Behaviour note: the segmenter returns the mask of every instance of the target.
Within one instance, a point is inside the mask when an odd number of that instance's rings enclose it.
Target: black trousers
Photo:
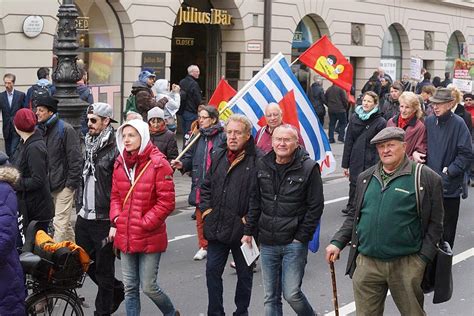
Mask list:
[[[460,202],[460,197],[455,198],[444,198],[443,203],[445,214],[444,212],[443,231],[443,239],[449,243],[452,249],[453,249],[454,242],[456,234],[456,231],[459,214]]]
[[[253,272],[252,267],[247,266],[245,259],[240,248],[240,243],[233,245],[227,245],[216,240],[208,242],[206,272],[206,277],[208,292],[208,316],[225,316],[223,301],[223,283],[222,276],[228,257],[230,251],[232,252],[233,258],[236,265],[237,278],[237,282],[234,300],[236,307],[236,311],[232,314],[235,316],[248,316],[248,307],[250,302],[253,278]]]
[[[112,243],[103,245],[102,241],[108,236],[110,228],[110,221],[102,220],[86,220],[78,215],[75,229],[76,239],[76,243],[86,251],[94,262],[90,265],[87,273],[94,283],[98,285],[98,290],[95,302],[95,315],[109,315],[113,312],[115,304],[119,304],[123,297],[123,283],[115,278],[115,257],[113,252]]]

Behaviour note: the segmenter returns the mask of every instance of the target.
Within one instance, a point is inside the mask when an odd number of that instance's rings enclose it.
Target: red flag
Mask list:
[[[236,90],[231,87],[225,79],[221,79],[213,94],[208,103],[210,105],[216,108],[221,112],[226,106],[228,101],[237,93]],[[224,121],[231,115],[232,115],[232,111],[229,109],[227,109],[219,115],[220,119]]]
[[[221,102],[226,102],[228,101],[236,94],[236,90],[230,86],[226,80],[222,79],[221,79],[213,94],[208,103],[208,104],[217,108],[220,106]]]
[[[329,40],[325,34],[324,36],[299,56],[299,60],[322,76],[333,82],[333,83],[347,91],[351,90],[353,78],[353,70],[352,66],[349,62],[335,46]]]
[[[294,95],[294,91],[290,90],[278,103],[282,112],[282,119],[283,123],[294,125],[299,131],[300,129],[298,117],[295,98]],[[266,120],[264,115],[258,120],[258,125],[262,127],[266,125]]]

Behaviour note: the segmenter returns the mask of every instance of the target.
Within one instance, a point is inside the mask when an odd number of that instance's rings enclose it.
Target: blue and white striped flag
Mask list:
[[[271,102],[278,103],[289,91],[293,90],[296,103],[301,135],[306,149],[312,158],[320,163],[322,176],[328,174],[335,170],[336,164],[331,148],[326,135],[318,119],[315,111],[305,92],[292,72],[283,54],[279,53],[266,65],[229,101],[228,105],[232,112],[242,114],[249,118],[253,125],[253,132],[254,137],[259,128],[258,121],[264,114],[264,110],[267,104]]]

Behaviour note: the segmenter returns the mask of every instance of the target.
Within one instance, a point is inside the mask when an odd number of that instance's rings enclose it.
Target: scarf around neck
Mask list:
[[[96,136],[93,136],[88,133],[85,137],[85,162],[83,172],[83,176],[85,177],[90,174],[92,174],[96,182],[95,173],[95,169],[94,158],[97,152],[106,145],[113,130],[112,126],[109,125]]]
[[[378,106],[377,106],[369,112],[365,112],[363,109],[362,105],[356,107],[355,112],[362,121],[368,120],[372,114],[373,114],[379,111]]]
[[[405,119],[400,115],[399,114],[398,121],[398,127],[404,129],[409,123],[412,120],[415,115],[415,113],[414,112],[411,116]]]
[[[132,154],[133,153],[127,152],[124,148],[123,155],[124,161],[126,166],[128,170],[133,169],[133,168],[136,164],[138,160],[139,154],[138,150]]]

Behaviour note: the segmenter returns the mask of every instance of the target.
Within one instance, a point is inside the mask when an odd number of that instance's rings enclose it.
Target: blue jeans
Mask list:
[[[121,261],[124,287],[125,289],[125,304],[127,316],[131,316],[140,315],[140,297],[139,286],[140,284],[145,295],[147,295],[165,316],[175,316],[175,309],[170,299],[157,284],[157,277],[161,253],[135,253],[133,254],[121,253]]]
[[[305,296],[301,290],[301,286],[305,268],[307,261],[308,243],[293,242],[286,245],[278,245],[274,246],[262,244],[260,248],[261,254],[261,264],[264,292],[264,312],[266,316],[283,316],[280,294],[282,290],[284,299],[288,302],[297,315],[302,316],[311,316],[315,315],[313,309]]]
[[[230,251],[232,251],[233,258],[236,265],[237,278],[237,282],[234,301],[237,308],[233,315],[239,315],[244,316],[248,315],[248,307],[250,303],[253,277],[253,273],[252,268],[247,265],[240,249],[241,244],[229,245],[216,241],[208,241],[207,255],[206,274],[208,293],[208,316],[225,316],[223,304],[223,285],[222,276],[228,257]]]
[[[328,137],[330,142],[334,142],[334,133],[335,131],[339,133],[338,140],[340,141],[344,141],[345,127],[346,129],[347,121],[347,116],[346,112],[342,112],[340,113],[329,113],[329,126]],[[337,127],[337,131],[336,128],[336,122],[338,122]]]

